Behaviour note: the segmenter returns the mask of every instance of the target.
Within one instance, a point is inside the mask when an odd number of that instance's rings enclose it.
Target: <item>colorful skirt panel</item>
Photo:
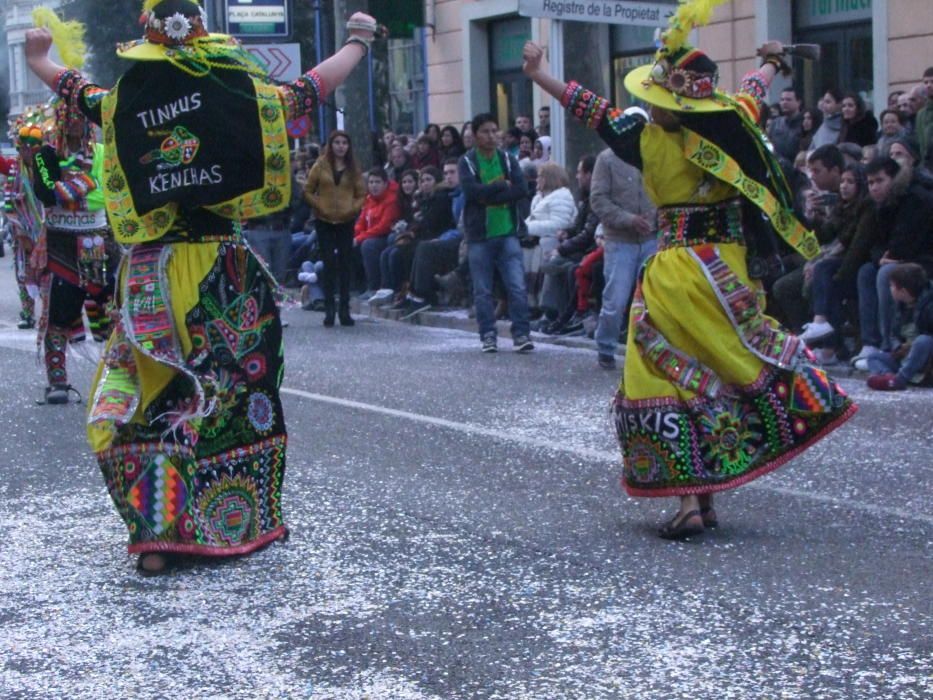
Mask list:
[[[633,299],[624,378],[613,404],[614,422],[624,461],[623,486],[632,496],[677,496],[715,492],[739,486],[778,467],[849,419],[858,408],[824,372],[800,340],[763,314],[760,291],[746,276],[743,247],[704,245],[661,252],[648,263]]]
[[[285,465],[286,434],[279,394],[283,365],[281,328],[273,288],[264,267],[243,244],[155,244],[132,246],[121,274],[121,317],[102,360],[89,412],[89,431],[110,495],[129,531],[131,554],[153,551],[214,556],[240,555],[258,549],[284,533],[280,501]],[[197,263],[206,250],[195,246],[210,246],[213,262],[203,276]]]

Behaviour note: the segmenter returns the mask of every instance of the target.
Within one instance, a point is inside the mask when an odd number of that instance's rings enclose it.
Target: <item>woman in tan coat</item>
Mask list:
[[[323,277],[323,289],[325,297],[325,327],[333,327],[335,318],[335,278],[339,283],[339,319],[342,326],[353,326],[354,322],[349,313],[351,259],[355,221],[361,210],[366,192],[362,176],[354,159],[349,135],[343,130],[334,130],[329,136],[323,153],[310,170],[304,192],[306,200],[313,210],[321,257],[324,264]]]

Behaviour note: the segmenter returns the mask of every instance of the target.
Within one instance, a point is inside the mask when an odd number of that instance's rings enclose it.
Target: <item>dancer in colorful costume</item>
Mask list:
[[[717,525],[712,494],[744,484],[780,466],[853,416],[857,407],[819,366],[800,340],[764,314],[763,286],[749,274],[748,252],[761,254],[774,249],[773,232],[760,226],[764,214],[780,237],[809,260],[820,251],[815,237],[794,217],[788,187],[756,124],[769,85],[778,70],[785,70],[782,44],[770,41],[761,48],[762,66],[744,77],[740,91],[733,96],[716,90],[717,65],[701,51],[683,44],[691,28],[706,23],[719,0],[692,0],[682,3],[664,35],[653,65],[636,68],[624,78],[630,95],[651,105],[652,124],[646,125],[575,82],[566,83],[542,69],[543,49],[530,42],[524,48],[525,73],[606,142],[620,158],[642,169],[646,188],[658,207],[659,252],[645,263],[632,305],[624,371],[614,405],[615,424],[624,460],[623,484],[630,496],[680,497],[680,511],[659,531],[662,538],[681,539]]]
[[[16,158],[9,159],[4,190],[4,213],[11,227],[12,244],[15,273],[21,308],[18,328],[25,330],[35,328],[35,300],[38,296],[42,274],[46,266],[44,232],[45,212],[32,187],[32,165],[35,154],[42,145],[44,136],[43,130],[44,112],[42,107],[33,107],[28,109],[13,122],[10,135],[17,151]]]
[[[44,29],[27,32],[26,51],[30,67],[68,103],[102,126],[105,152],[103,179],[107,210],[117,241],[128,247],[117,283],[120,317],[101,363],[89,411],[89,437],[115,504],[130,532],[129,552],[139,554],[138,567],[144,574],[164,571],[181,555],[222,557],[249,553],[288,534],[281,514],[281,489],[285,466],[286,433],[279,394],[283,368],[282,331],[274,294],[275,282],[244,242],[239,222],[281,210],[290,199],[289,141],[284,122],[313,111],[328,92],[340,84],[368,51],[376,25],[370,16],[357,12],[348,23],[350,37],[337,53],[292,83],[276,85],[232,37],[207,33],[203,9],[191,0],[148,0],[144,7],[145,38],[118,46],[118,54],[135,62],[110,91],[90,83],[79,72],[62,69],[47,57],[52,38]]]

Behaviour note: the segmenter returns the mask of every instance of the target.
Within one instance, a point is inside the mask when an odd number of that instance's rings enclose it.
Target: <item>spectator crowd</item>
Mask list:
[[[403,321],[432,308],[467,307],[475,317],[484,353],[498,350],[496,320],[510,318],[514,348],[521,353],[533,349],[532,334],[587,335],[595,339],[599,367],[613,369],[618,344],[625,341],[628,309],[641,266],[656,249],[655,209],[636,169],[608,150],[583,156],[575,165],[575,187],[564,168],[550,160],[549,110],[541,108],[536,127],[529,115],[519,115],[511,127],[501,132],[494,116],[482,113],[460,127],[430,124],[417,137],[386,130],[371,144],[374,167],[363,173],[347,132],[332,131],[322,149],[311,144],[293,156],[293,199],[289,214],[247,222],[247,238],[283,285],[300,288],[303,309],[324,312],[324,326],[351,325],[350,298],[395,309]],[[869,387],[891,391],[930,382],[933,371],[933,72],[932,66],[913,89],[891,93],[887,107],[876,118],[858,93],[827,89],[814,109],[804,105],[797,89],[788,86],[763,117],[762,126],[794,192],[797,212],[820,239],[821,255],[807,262],[788,248],[759,260],[751,250],[748,273],[762,281],[769,313],[802,338],[823,365],[849,362],[869,375]],[[634,106],[626,111],[648,121],[647,112]]]

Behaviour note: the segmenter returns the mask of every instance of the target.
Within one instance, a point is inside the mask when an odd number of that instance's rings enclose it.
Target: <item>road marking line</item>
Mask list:
[[[615,452],[596,449],[573,447],[546,439],[514,434],[499,430],[402,410],[290,388],[282,387],[280,392],[322,403],[371,412],[457,431],[462,433],[487,437],[506,442],[515,443],[532,448],[542,448],[583,458],[619,464],[621,456]],[[865,512],[879,517],[886,516],[906,520],[917,520],[933,524],[933,516],[920,512],[915,512],[843,499],[815,492],[775,485],[752,482],[743,487],[834,505],[843,508]]]

